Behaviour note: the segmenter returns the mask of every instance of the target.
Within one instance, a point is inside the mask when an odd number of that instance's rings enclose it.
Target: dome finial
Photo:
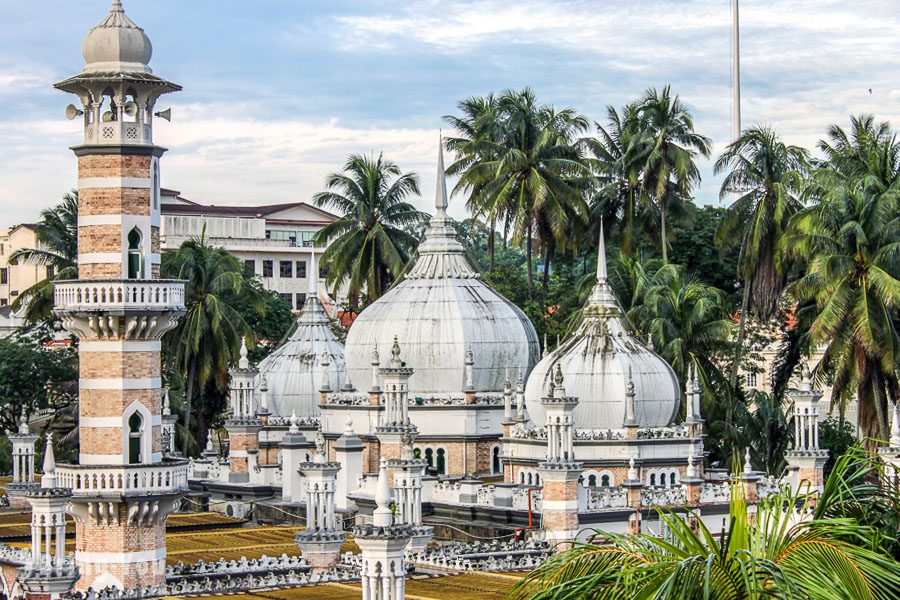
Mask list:
[[[402,367],[402,362],[400,358],[401,352],[398,337],[395,335],[393,339],[393,343],[391,351],[392,357],[390,363],[391,368],[398,368]]]
[[[606,255],[606,250],[603,218],[601,215],[600,226],[600,232],[598,250],[597,277],[597,282],[606,282],[608,279],[608,273]]]
[[[752,467],[750,461],[750,448],[751,447],[747,446],[744,457],[743,472],[744,474],[748,474],[752,473]]]
[[[443,142],[442,133],[439,131],[439,149],[437,169],[436,191],[435,202],[436,213],[435,216],[441,218],[446,218],[446,210],[448,206],[448,198],[446,188],[446,181],[443,152]]]
[[[124,12],[124,9],[121,0],[113,0],[112,3],[111,7],[110,12]]]

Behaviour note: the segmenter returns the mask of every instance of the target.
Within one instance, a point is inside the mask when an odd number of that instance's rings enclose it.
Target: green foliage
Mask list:
[[[73,399],[69,394],[65,398],[49,393],[56,387],[63,383],[77,380],[77,359],[74,351],[70,349],[51,350],[43,348],[40,342],[26,336],[17,336],[0,340],[0,431],[14,431],[23,412],[29,417],[40,409],[57,408],[56,400],[68,402]]]
[[[378,298],[403,271],[417,241],[405,228],[412,227],[422,222],[426,216],[408,203],[407,198],[419,195],[418,177],[413,173],[402,173],[397,165],[380,155],[374,160],[363,155],[354,154],[349,157],[341,173],[332,173],[326,177],[326,191],[314,195],[316,206],[338,209],[342,216],[317,232],[314,242],[327,246],[321,260],[328,270],[326,284],[332,287],[334,297],[342,283],[347,282],[352,305],[365,289],[369,302]]]
[[[283,341],[294,326],[294,320],[291,304],[277,293],[266,290],[258,278],[245,272],[242,286],[243,290],[253,290],[248,294],[242,293],[236,297],[232,305],[238,314],[242,317],[254,334],[256,343],[247,355],[252,363],[258,363]]]
[[[878,486],[866,486],[868,467],[876,462],[871,456],[851,464],[846,462],[827,480],[824,493],[817,503],[807,493],[783,491],[761,502],[753,518],[749,515],[740,483],[732,484],[728,529],[718,538],[693,511],[685,516],[673,511],[656,509],[668,532],[664,538],[649,534],[625,535],[597,531],[588,543],[578,543],[571,549],[555,555],[521,581],[513,590],[519,598],[573,600],[582,598],[668,600],[750,600],[760,598],[797,598],[823,600],[852,598],[891,599],[900,594],[900,565],[890,554],[883,532],[862,514],[866,511],[882,515],[896,505],[896,496],[885,497]],[[797,516],[813,511],[813,519],[800,520]],[[847,485],[848,476],[862,472]]]
[[[824,468],[824,472],[826,477],[830,474],[838,460],[857,444],[856,432],[854,426],[849,422],[841,418],[829,417],[819,423],[819,447],[829,452],[829,456]]]
[[[78,234],[77,222],[78,208],[78,193],[74,190],[64,195],[61,203],[41,212],[41,219],[36,227],[36,236],[40,246],[37,248],[16,250],[9,258],[9,265],[25,263],[43,266],[52,270],[52,276],[38,282],[21,293],[12,304],[11,309],[18,311],[22,306],[26,307],[24,315],[27,324],[32,325],[37,323],[50,324],[53,320],[52,310],[54,301],[52,280],[76,279],[77,275],[77,256]]]
[[[245,284],[246,272],[238,259],[224,249],[214,247],[207,243],[204,232],[203,236],[185,241],[177,251],[164,253],[161,266],[161,275],[166,278],[186,280],[186,313],[175,328],[166,333],[163,339],[164,356],[170,368],[178,371],[185,380],[185,404],[184,419],[186,432],[205,431],[210,423],[221,410],[228,381],[228,369],[237,359],[242,337],[246,338],[248,346],[255,346],[255,334],[236,307],[247,302],[261,314],[264,309],[264,303],[257,293],[259,289]],[[186,435],[183,440],[183,453],[187,455],[190,439]],[[196,407],[193,403],[195,394],[201,400]]]

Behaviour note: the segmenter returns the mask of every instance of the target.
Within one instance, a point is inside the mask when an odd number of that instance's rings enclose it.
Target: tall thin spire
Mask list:
[[[733,97],[732,101],[733,105],[732,122],[732,142],[736,141],[741,135],[741,106],[740,71],[740,31],[739,8],[739,0],[732,0],[732,73]]]
[[[310,278],[309,288],[309,292],[310,296],[317,296],[318,292],[318,273],[316,259],[316,255],[314,251],[311,254],[309,278]]]
[[[41,483],[41,488],[54,488],[57,484],[56,467],[54,451],[52,443],[52,434],[47,434],[46,447],[43,464],[43,475]]]
[[[439,134],[439,147],[436,182],[436,193],[435,198],[436,216],[446,217],[446,210],[448,206],[448,198],[446,188],[446,182],[444,162],[443,151],[443,141],[442,134]]]
[[[598,251],[597,274],[597,282],[604,282],[608,280],[608,272],[606,254],[605,236],[603,220],[601,216],[600,225],[600,231]]]

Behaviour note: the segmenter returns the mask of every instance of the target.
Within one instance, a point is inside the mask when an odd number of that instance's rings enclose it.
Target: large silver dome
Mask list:
[[[82,45],[82,50],[86,65],[83,72],[152,72],[148,65],[152,55],[152,44],[142,28],[136,25],[125,13],[120,0],[114,0],[109,13],[101,22],[89,31]]]
[[[523,312],[482,280],[479,272],[470,261],[446,214],[447,201],[442,152],[439,152],[436,210],[418,250],[418,256],[403,280],[359,314],[349,331],[346,344],[347,373],[352,384],[360,389],[368,389],[371,379],[371,356],[374,348],[384,351],[390,349],[395,335],[403,348],[404,359],[414,370],[409,384],[411,396],[430,397],[461,396],[466,385],[465,364],[467,351],[471,350],[473,361],[473,386],[475,392],[498,392],[503,389],[505,369],[527,376],[539,356],[538,338],[533,326]]]
[[[267,396],[268,410],[274,415],[289,417],[294,413],[299,417],[315,417],[319,415],[319,402],[325,368],[322,362],[323,356],[328,355],[328,381],[331,389],[339,389],[345,368],[344,359],[344,345],[336,338],[329,325],[329,321],[317,296],[317,285],[313,276],[313,285],[304,305],[302,314],[297,321],[297,327],[288,340],[259,363],[260,386],[264,380],[268,389]],[[311,273],[318,273],[313,261]]]
[[[598,261],[598,279],[584,310],[584,320],[576,333],[538,363],[528,379],[525,392],[527,409],[532,421],[538,425],[545,425],[545,413],[540,400],[547,389],[557,365],[561,367],[567,393],[580,399],[575,411],[575,426],[579,429],[620,429],[624,425],[626,406],[626,388],[630,374],[634,385],[635,422],[641,427],[660,427],[670,425],[677,415],[681,395],[677,377],[668,363],[645,346],[629,332],[624,323],[622,311],[608,283],[604,241],[602,233]]]

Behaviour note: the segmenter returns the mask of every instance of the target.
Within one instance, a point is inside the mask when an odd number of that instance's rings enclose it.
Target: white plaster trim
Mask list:
[[[97,552],[75,551],[75,558],[76,562],[99,564],[105,563],[110,564],[123,564],[154,561],[166,558],[166,547],[156,548],[157,549],[138,552]]]
[[[104,264],[109,263],[122,265],[123,255],[121,252],[106,252],[104,253],[80,253],[78,256],[78,264]]]
[[[109,417],[80,417],[79,422],[80,426],[95,428],[114,428],[119,429],[123,427],[123,418],[120,416],[113,416]],[[150,419],[151,423],[151,427],[162,426],[162,419],[161,415],[152,415]]]
[[[151,185],[150,178],[120,177],[86,177],[78,179],[78,185],[79,189],[112,188],[129,188],[150,189]]]
[[[247,451],[245,450],[229,450],[229,458],[233,457],[236,458],[246,458],[249,456]]]
[[[81,378],[79,384],[81,389],[108,390],[130,390],[159,389],[161,386],[161,378],[136,378],[132,379],[126,378]]]
[[[575,540],[580,532],[580,530],[569,530],[565,531],[551,530],[546,530],[546,539],[559,540]]]
[[[127,215],[119,213],[114,214],[90,215],[79,217],[78,222],[79,227],[89,226],[112,225],[122,225],[124,221],[133,225],[145,225],[152,222],[151,216],[147,215]]]
[[[156,352],[161,351],[161,341],[83,341],[79,343],[79,352],[94,352],[98,353],[109,352]]]
[[[578,500],[542,500],[542,510],[569,510],[571,509],[578,510]]]
[[[117,465],[125,466],[125,462],[124,457],[120,454],[91,454],[79,453],[79,465],[101,465],[105,466],[114,465],[119,466]]]

